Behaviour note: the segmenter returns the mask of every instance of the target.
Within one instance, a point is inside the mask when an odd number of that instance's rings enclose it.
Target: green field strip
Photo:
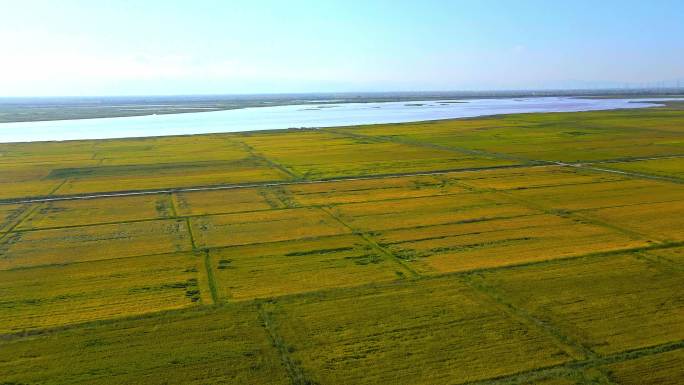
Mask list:
[[[178,216],[176,206],[177,208],[176,198],[175,194],[171,193],[169,193],[167,198],[169,210],[170,210],[171,218],[177,218]]]
[[[212,264],[212,259],[209,250],[204,250],[203,255],[203,264],[206,271],[207,282],[209,290],[211,295],[211,299],[213,304],[219,304],[221,301],[218,294],[217,285],[214,275]]]
[[[587,347],[570,337],[562,333],[560,329],[553,325],[543,321],[533,316],[526,311],[505,300],[504,296],[493,287],[486,284],[483,280],[471,273],[463,276],[465,283],[483,296],[490,303],[495,305],[504,312],[522,321],[528,325],[544,331],[551,336],[557,341],[559,347],[576,360],[590,358],[597,358],[597,354]]]
[[[50,196],[54,194],[65,184],[69,181],[69,178],[65,178],[65,179],[60,182],[62,183],[58,183],[48,194],[48,196]]]
[[[170,202],[173,215],[177,218],[179,217],[178,212],[179,203],[178,201],[178,197],[176,193],[169,193],[170,197]]]
[[[316,385],[316,383],[307,378],[302,368],[297,361],[292,358],[290,354],[291,347],[287,345],[280,335],[277,331],[276,321],[272,313],[268,308],[271,304],[260,301],[256,301],[259,317],[265,330],[266,330],[273,346],[277,349],[282,363],[286,370],[292,385]]]
[[[394,261],[413,278],[422,276],[406,263],[407,262],[396,256],[373,240],[368,234],[353,228],[333,213],[326,207],[319,208],[335,220],[350,230],[354,234],[359,235],[365,242],[369,246],[374,250]]]
[[[185,224],[188,232],[192,250],[197,250],[197,245],[196,247],[195,239],[193,233],[192,227],[190,221],[190,219],[186,217],[185,220]]]

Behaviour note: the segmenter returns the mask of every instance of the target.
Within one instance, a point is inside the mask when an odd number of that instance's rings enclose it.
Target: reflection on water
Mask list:
[[[538,98],[452,100],[400,102],[331,104],[323,105],[297,105],[250,108],[223,111],[129,117],[35,122],[0,123],[0,142],[13,142],[134,137],[231,132],[311,127],[327,127],[366,124],[393,123],[471,117],[498,114],[544,112],[567,112],[647,107],[658,106],[652,101],[683,100],[674,98],[634,99],[582,99],[566,97],[542,97]]]

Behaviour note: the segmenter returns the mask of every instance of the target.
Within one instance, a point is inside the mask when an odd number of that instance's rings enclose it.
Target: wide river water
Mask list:
[[[315,104],[249,108],[221,111],[145,116],[30,122],[0,123],[0,143],[136,137],[214,133],[311,127],[326,127],[435,120],[515,113],[567,112],[651,107],[658,106],[657,101],[684,100],[676,98],[628,99],[589,99],[566,97],[532,97],[528,98],[513,98],[367,103]]]

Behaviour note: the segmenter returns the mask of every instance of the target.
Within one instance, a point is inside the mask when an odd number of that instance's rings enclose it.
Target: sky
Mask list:
[[[621,87],[684,83],[684,0],[631,1],[435,0],[406,1],[362,0],[270,1],[146,0],[142,1],[0,0],[0,96],[228,94],[316,92],[424,91]]]

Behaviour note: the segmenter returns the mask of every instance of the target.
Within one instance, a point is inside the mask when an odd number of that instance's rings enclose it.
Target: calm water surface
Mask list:
[[[568,112],[650,107],[659,105],[654,102],[672,100],[684,100],[675,98],[633,99],[583,99],[567,97],[542,97],[538,98],[515,98],[371,103],[317,104],[264,107],[208,112],[130,117],[34,122],[0,123],[0,142],[18,142],[135,137],[230,132],[311,127],[327,127],[366,124],[393,123],[471,117],[500,114],[542,112]]]

